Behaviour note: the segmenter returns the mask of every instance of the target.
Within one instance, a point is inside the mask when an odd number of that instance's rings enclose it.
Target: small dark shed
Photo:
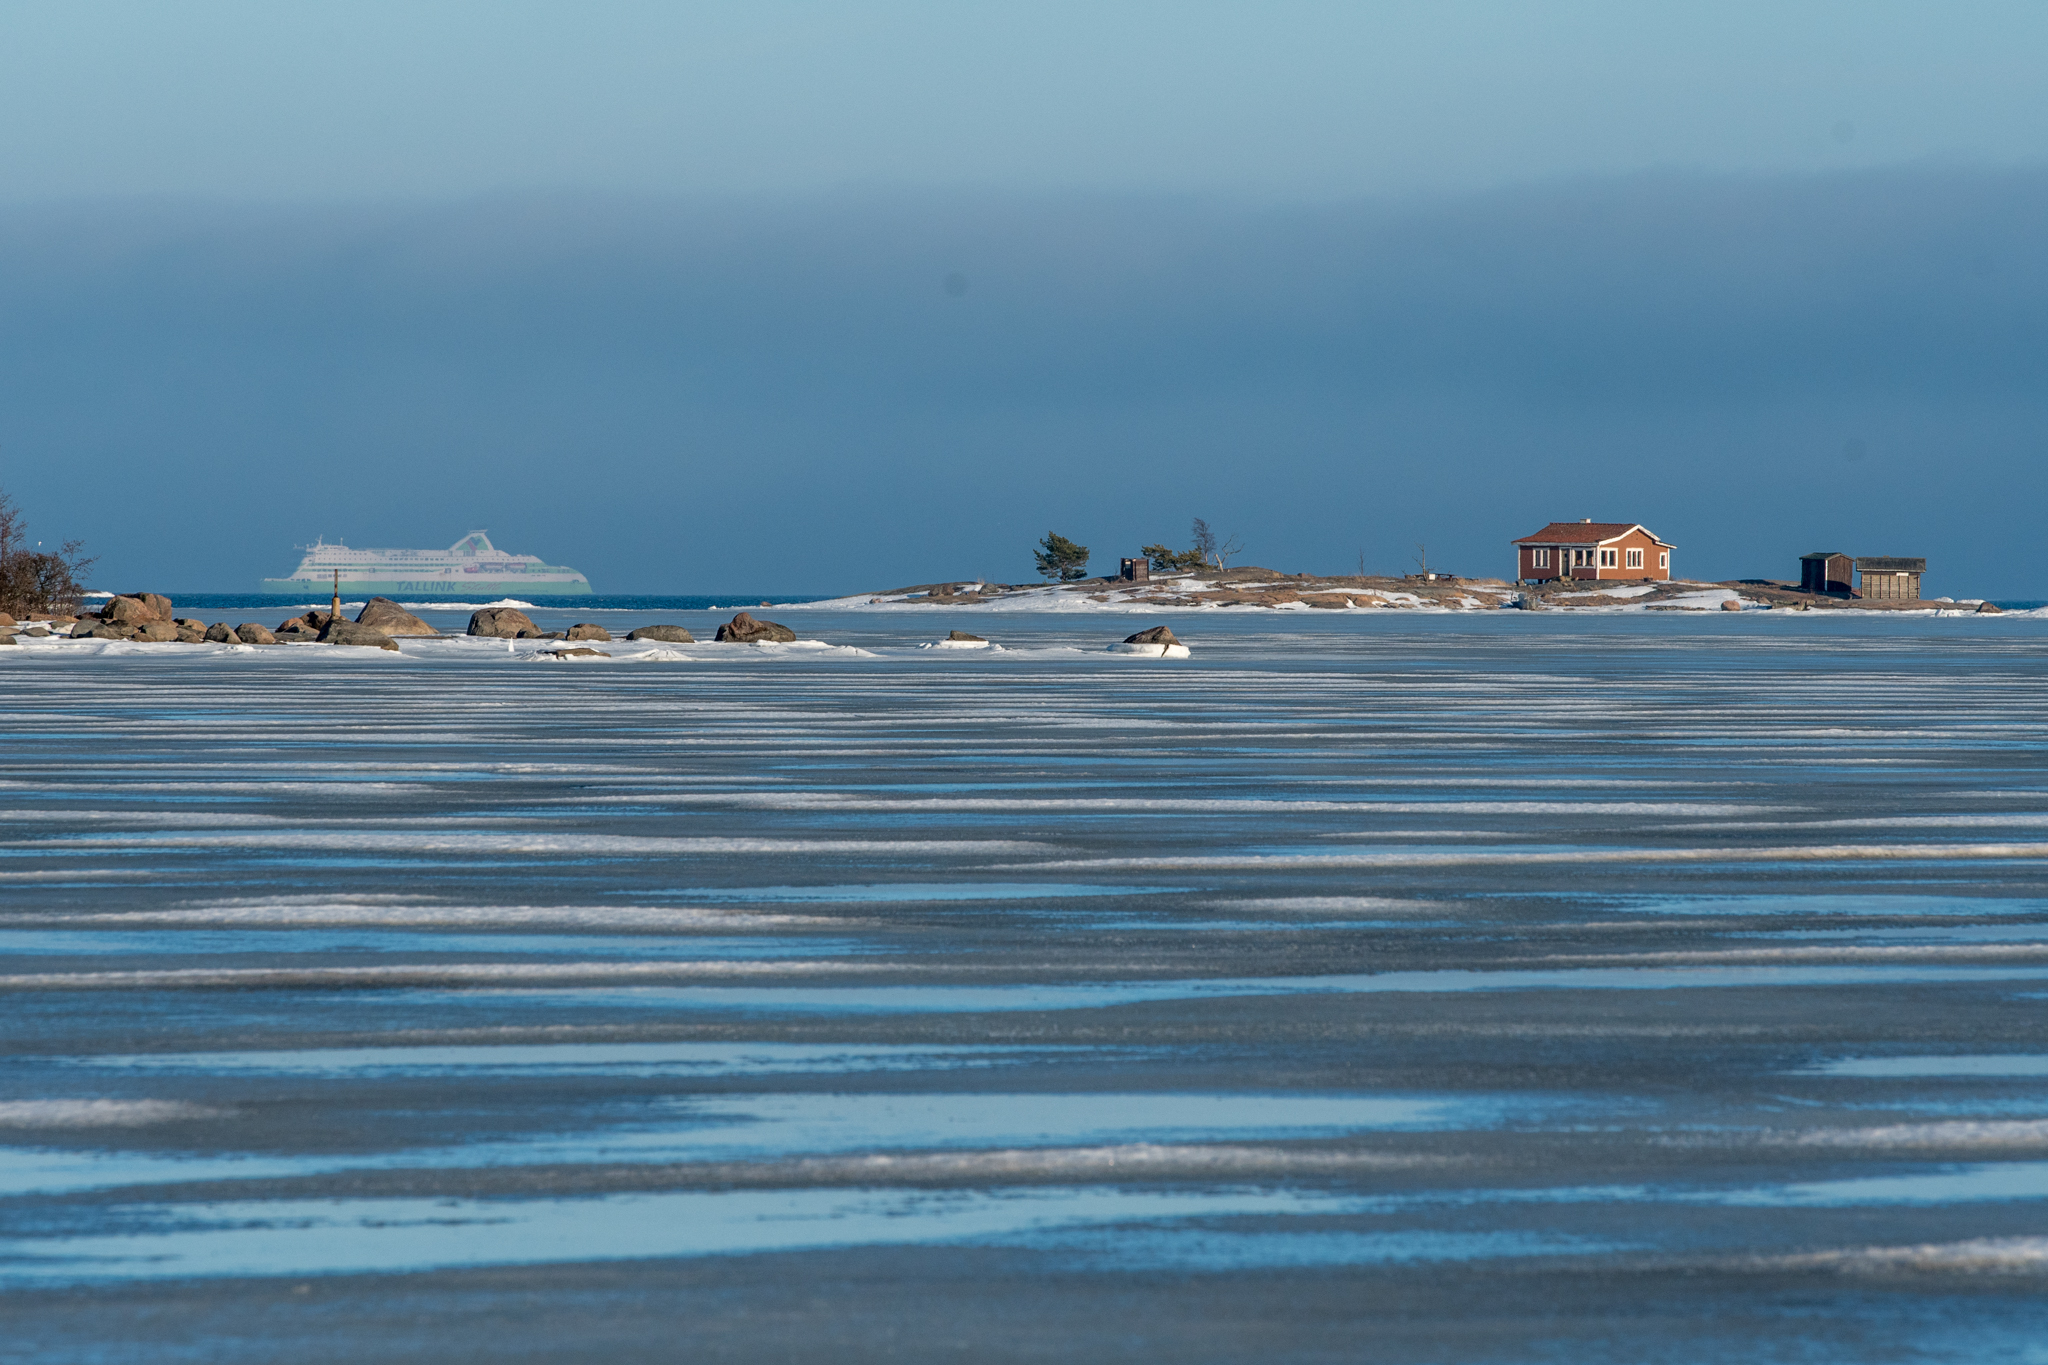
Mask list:
[[[1124,558],[1120,560],[1120,578],[1125,581],[1149,581],[1149,559],[1141,558]]]
[[[1852,558],[1843,552],[1815,552],[1801,556],[1801,590],[1805,592],[1848,595],[1852,593]]]
[[[1854,561],[1860,580],[1859,585],[1860,595],[1867,599],[1886,600],[1919,600],[1921,596],[1921,582],[1926,566],[1925,558],[1892,557],[1859,557]]]

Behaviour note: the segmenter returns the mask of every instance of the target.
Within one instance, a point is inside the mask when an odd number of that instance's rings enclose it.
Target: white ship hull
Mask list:
[[[493,548],[484,532],[472,532],[447,550],[395,550],[357,549],[321,542],[309,548],[297,569],[288,577],[262,579],[261,591],[266,594],[296,596],[334,590],[338,574],[339,590],[351,596],[435,596],[463,598],[517,596],[580,596],[592,593],[586,577],[570,567],[546,564],[536,556],[507,554]]]

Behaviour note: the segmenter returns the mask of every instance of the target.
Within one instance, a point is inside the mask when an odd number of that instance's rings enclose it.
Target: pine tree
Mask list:
[[[1163,544],[1143,545],[1141,550],[1147,557],[1153,570],[1161,573],[1192,572],[1204,567],[1203,554],[1198,550],[1173,550]]]
[[[1034,554],[1038,572],[1048,580],[1075,581],[1085,577],[1090,552],[1087,547],[1078,544],[1054,532],[1049,532],[1039,544],[1042,548]]]

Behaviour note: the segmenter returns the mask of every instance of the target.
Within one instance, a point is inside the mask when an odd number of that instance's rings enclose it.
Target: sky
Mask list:
[[[1092,546],[1099,569],[1202,518],[1243,538],[1246,560],[1284,571],[1507,573],[1509,541],[1555,518],[1640,521],[1677,546],[1684,575],[1794,578],[1802,551],[1927,555],[1929,593],[2048,598],[2048,570],[2029,553],[2048,449],[2048,285],[2038,246],[2048,201],[2048,6],[2010,4],[920,4],[20,3],[0,2],[0,479],[40,537],[86,539],[101,587],[232,592],[289,569],[315,535],[363,546],[441,546],[480,526],[502,547],[578,566],[601,592],[842,592],[961,577],[1029,578],[1031,541],[1053,529]]]

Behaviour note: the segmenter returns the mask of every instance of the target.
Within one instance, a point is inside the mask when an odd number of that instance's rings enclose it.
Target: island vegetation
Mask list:
[[[68,614],[74,612],[85,590],[82,580],[94,560],[83,555],[83,541],[63,541],[54,552],[43,550],[38,542],[30,542],[25,519],[12,497],[0,491],[0,612],[12,617],[24,617],[34,614]]]

